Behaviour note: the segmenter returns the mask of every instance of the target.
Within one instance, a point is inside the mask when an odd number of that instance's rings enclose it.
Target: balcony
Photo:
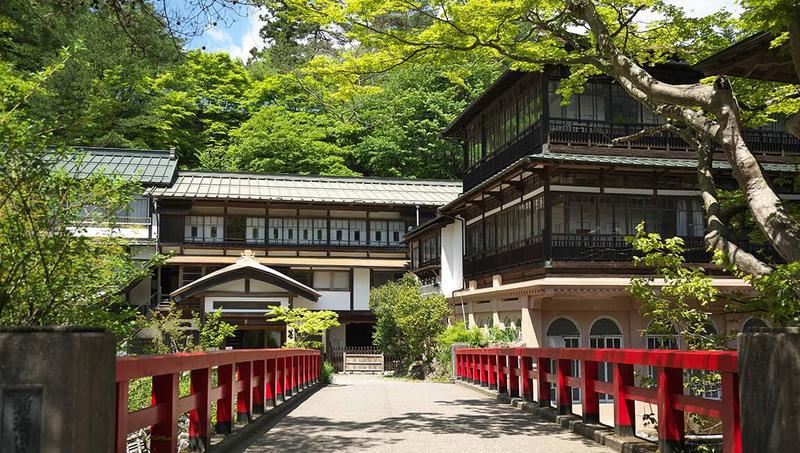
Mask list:
[[[543,247],[543,240],[542,236],[535,236],[526,240],[495,250],[476,256],[464,256],[464,272],[465,276],[487,275],[491,273],[526,265],[538,263],[543,263],[544,258]]]
[[[469,190],[521,158],[537,152],[543,143],[542,122],[538,121],[521,133],[519,137],[495,152],[485,157],[466,171],[463,180],[464,191]]]
[[[683,140],[667,132],[661,132],[626,143],[612,145],[612,139],[631,135],[645,129],[657,127],[657,124],[617,124],[605,122],[579,119],[551,118],[549,122],[548,137],[550,144],[573,146],[596,146],[660,151],[667,152],[693,152]],[[753,153],[759,155],[782,157],[800,155],[800,139],[785,132],[755,129],[749,129],[744,132],[745,139]]]

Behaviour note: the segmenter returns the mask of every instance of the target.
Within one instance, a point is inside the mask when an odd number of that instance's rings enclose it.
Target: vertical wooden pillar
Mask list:
[[[285,367],[283,358],[274,358],[275,366],[275,375],[274,379],[275,385],[275,395],[276,405],[279,398],[281,402],[285,401],[284,390],[285,383],[284,380]]]
[[[532,380],[530,374],[532,370],[532,357],[521,357],[521,371],[520,369],[522,386],[521,393],[523,399],[529,402],[533,401],[532,388]]]
[[[497,379],[498,393],[507,393],[508,391],[506,369],[507,371],[507,356],[499,354],[495,356],[495,360],[497,364],[496,371]]]
[[[283,368],[283,391],[284,399],[292,394],[291,387],[291,356],[284,356],[282,360]]]
[[[581,363],[582,386],[581,391],[583,400],[582,403],[582,417],[584,422],[589,423],[599,423],[599,402],[598,395],[595,391],[594,381],[598,378],[598,362],[583,360]]]
[[[543,357],[536,357],[537,365],[537,400],[540,407],[550,407],[551,394],[550,385],[547,379],[547,375],[550,371],[550,359]]]
[[[516,397],[520,397],[519,388],[519,378],[518,371],[519,369],[518,356],[514,355],[507,356],[508,380],[508,394],[510,398]]]
[[[222,365],[218,367],[218,384],[222,391],[220,397],[217,401],[217,417],[216,430],[218,434],[230,434],[232,430],[233,396],[234,386],[234,364]]]
[[[121,381],[116,383],[116,393],[115,448],[115,452],[125,452],[127,448],[127,433],[126,431],[127,419],[129,411],[128,407],[129,389],[129,381]]]
[[[479,365],[479,384],[482,386],[488,386],[487,366],[488,358],[485,354],[478,355]]]
[[[190,410],[188,414],[189,422],[189,448],[193,451],[206,451],[209,447],[209,433],[211,417],[209,393],[211,389],[211,368],[203,368],[205,369],[192,370],[190,378],[190,392],[196,395],[199,403],[198,408]]]
[[[275,386],[276,382],[276,359],[267,359],[265,365],[265,376],[264,399],[265,407],[273,407],[277,404],[276,397],[276,390]]]
[[[673,408],[677,396],[683,394],[683,371],[679,368],[659,367],[658,372],[658,422],[659,452],[664,453],[670,453],[683,451],[684,428],[684,412]]]
[[[557,383],[557,393],[558,413],[561,415],[569,415],[573,411],[571,406],[572,402],[571,392],[567,382],[567,378],[570,374],[571,370],[571,360],[563,359],[557,359],[556,365]]]
[[[238,381],[241,381],[243,386],[242,390],[237,393],[237,422],[249,422],[252,411],[252,367],[251,362],[241,362],[236,365],[238,376]],[[237,381],[236,386],[239,386]]]
[[[253,413],[264,413],[265,407],[265,399],[264,401],[266,382],[266,365],[265,360],[259,360],[252,362],[253,386],[252,407]]]
[[[614,389],[614,410],[615,430],[616,434],[623,436],[633,436],[635,433],[635,401],[628,399],[628,394],[626,388],[634,385],[634,376],[633,365],[615,363],[613,366],[613,373],[612,382]]]
[[[490,355],[486,357],[487,361],[487,377],[488,387],[491,391],[497,388],[496,370],[497,366],[496,359],[497,361],[497,355]]]
[[[153,405],[162,404],[167,407],[162,413],[166,415],[167,419],[151,427],[151,440],[150,451],[153,453],[174,453],[177,451],[178,431],[178,409],[177,405],[178,393],[178,373],[170,373],[172,374],[161,375],[153,377],[152,400]]]
[[[722,400],[723,448],[723,452],[742,453],[741,425],[739,391],[739,381],[737,373],[723,372],[721,386],[722,396]]]

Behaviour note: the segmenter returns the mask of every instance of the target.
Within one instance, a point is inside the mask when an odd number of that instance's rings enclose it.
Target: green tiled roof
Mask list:
[[[147,187],[167,187],[173,182],[177,172],[177,158],[174,151],[103,148],[76,148],[76,152],[60,163],[61,167],[78,177],[85,177],[98,172],[137,181]]]
[[[692,169],[697,168],[697,159],[676,159],[666,158],[621,156],[607,155],[561,153],[542,153],[528,156],[531,161],[535,161],[596,164],[605,165],[662,168],[679,168]],[[764,170],[772,172],[797,172],[800,168],[797,164],[761,163]],[[726,161],[714,161],[713,165],[714,169],[731,169],[730,164]]]

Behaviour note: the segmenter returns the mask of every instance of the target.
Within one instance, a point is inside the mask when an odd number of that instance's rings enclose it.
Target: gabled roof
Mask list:
[[[177,289],[170,294],[171,298],[178,302],[215,286],[232,281],[247,278],[253,279],[272,284],[312,301],[317,301],[321,294],[312,288],[291,278],[284,274],[261,264],[251,255],[243,254],[235,263],[206,275]]]
[[[177,164],[177,158],[174,151],[164,150],[147,150],[85,147],[76,149],[67,160],[62,160],[58,165],[79,178],[87,177],[98,172],[108,175],[113,175],[130,180],[135,180],[147,187],[164,187],[169,186],[176,176]]]
[[[786,45],[776,48],[770,48],[775,36],[765,32],[761,32],[740,41],[695,64],[694,68],[700,70],[706,75],[726,75],[754,79],[798,84],[798,76],[795,71]]]
[[[170,187],[153,189],[148,192],[158,198],[210,199],[221,200],[241,200],[340,203],[375,205],[440,206],[456,198],[461,193],[462,185],[460,181],[396,179],[388,178],[369,178],[318,176],[304,176],[280,174],[258,174],[191,172],[179,172],[175,183]]]

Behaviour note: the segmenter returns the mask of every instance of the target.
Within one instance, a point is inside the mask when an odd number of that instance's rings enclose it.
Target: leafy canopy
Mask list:
[[[284,322],[287,326],[289,338],[283,347],[296,348],[323,349],[321,337],[329,328],[339,327],[338,314],[332,311],[322,310],[312,310],[300,307],[292,308],[285,306],[274,306],[266,315],[268,321]]]

